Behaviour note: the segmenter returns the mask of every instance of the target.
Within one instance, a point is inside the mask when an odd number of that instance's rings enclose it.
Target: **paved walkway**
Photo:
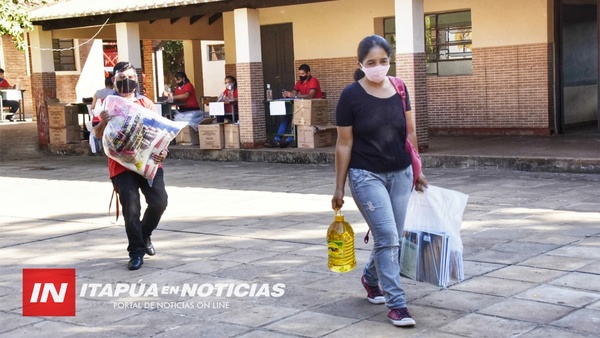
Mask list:
[[[411,312],[418,324],[412,329],[395,328],[387,322],[385,306],[368,304],[358,278],[372,246],[361,242],[367,227],[349,196],[343,213],[355,229],[358,267],[347,274],[331,273],[326,266],[325,230],[333,217],[330,207],[334,170],[331,164],[286,164],[251,162],[212,162],[169,159],[165,166],[170,205],[153,237],[157,254],[146,259],[141,270],[127,271],[126,240],[122,219],[111,225],[107,212],[111,186],[107,179],[105,158],[89,156],[54,156],[0,162],[0,185],[2,189],[0,216],[0,336],[97,337],[428,337],[598,337],[600,317],[600,175],[512,171],[490,166],[425,169],[431,184],[470,194],[462,225],[466,279],[445,289],[403,278]],[[22,268],[75,268],[77,276],[77,312],[75,317],[22,317]],[[181,295],[183,286],[230,284],[234,287],[245,284],[255,285],[257,297],[204,296],[201,292]],[[115,295],[118,282],[130,292],[147,284],[146,296]],[[104,293],[91,294],[92,284],[111,285]],[[152,284],[157,287],[157,295],[149,291]]]

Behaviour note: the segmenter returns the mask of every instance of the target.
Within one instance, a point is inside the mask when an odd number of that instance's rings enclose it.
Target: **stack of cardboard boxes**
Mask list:
[[[50,144],[58,144],[81,143],[81,127],[78,118],[78,107],[76,106],[60,104],[50,104],[48,107],[48,115]]]
[[[225,123],[214,123],[212,124],[203,124],[199,125],[199,141],[200,149],[208,149],[212,150],[219,149],[240,149],[240,143],[239,124]]]
[[[296,127],[297,133],[297,142],[298,148],[313,148],[326,147],[335,144],[337,136],[337,130],[335,126],[329,123],[328,118],[327,99],[296,99],[294,102],[294,111],[293,122]]]

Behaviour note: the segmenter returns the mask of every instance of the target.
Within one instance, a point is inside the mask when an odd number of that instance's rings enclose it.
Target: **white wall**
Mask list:
[[[204,92],[204,96],[219,96],[224,89],[225,67],[225,61],[208,61],[208,45],[217,44],[223,44],[223,41],[211,40],[203,40],[201,43],[201,51],[203,76]],[[228,49],[225,53],[229,53]]]
[[[104,88],[104,63],[102,45],[102,40],[96,39],[93,42],[86,61],[85,66],[80,69],[80,74],[78,83],[76,85],[77,102],[81,102],[82,98],[87,97],[92,97],[97,90]],[[79,40],[74,40],[75,44]],[[79,55],[79,52],[74,55]]]

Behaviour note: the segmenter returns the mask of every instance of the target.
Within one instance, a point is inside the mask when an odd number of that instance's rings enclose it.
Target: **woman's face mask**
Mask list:
[[[227,82],[226,87],[228,90],[232,90],[233,89],[233,85],[232,83],[228,83]]]
[[[385,78],[386,77],[389,70],[390,66],[389,64],[385,65],[381,65],[370,67],[364,67],[361,63],[361,69],[365,74],[368,80],[375,83],[381,83]]]

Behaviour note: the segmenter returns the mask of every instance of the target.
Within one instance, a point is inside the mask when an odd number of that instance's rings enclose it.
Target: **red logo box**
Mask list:
[[[76,274],[75,269],[22,269],[23,305],[22,316],[75,316],[76,308]]]

